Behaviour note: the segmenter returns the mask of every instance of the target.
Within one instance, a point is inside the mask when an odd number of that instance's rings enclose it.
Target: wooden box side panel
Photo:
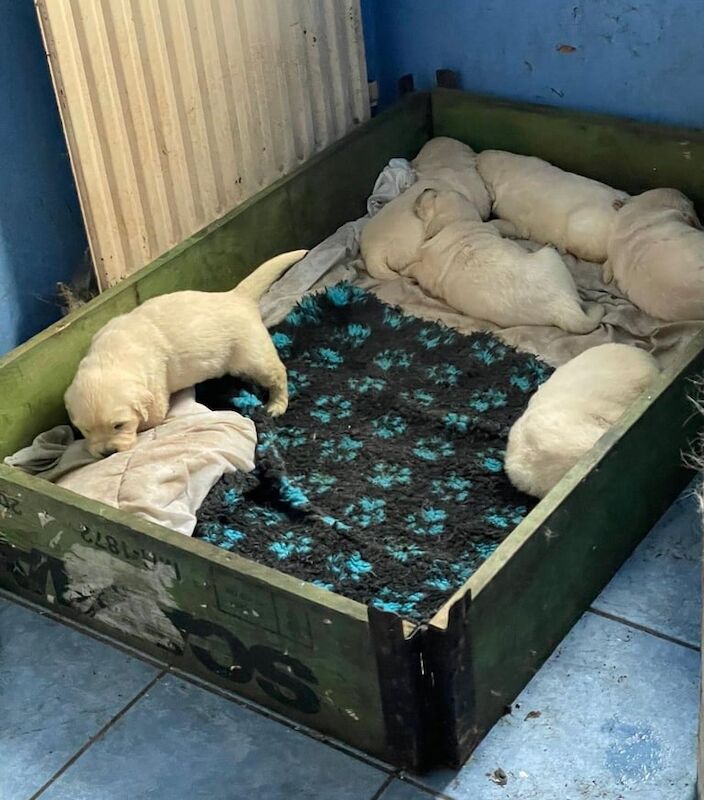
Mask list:
[[[694,388],[691,380],[704,371],[704,335],[699,335],[690,347],[681,373],[674,370],[661,376],[660,390],[638,402],[527,518],[467,583],[471,603],[460,597],[454,601],[467,607],[462,615],[449,610],[449,624],[443,635],[460,644],[452,663],[441,665],[444,702],[452,709],[454,740],[450,759],[461,764],[500,717],[647,532],[693,475],[683,467],[682,454],[690,451],[702,425],[700,414],[694,414],[690,397]]]
[[[497,149],[541,157],[564,169],[584,175],[632,193],[662,186],[672,186],[684,192],[704,211],[704,131],[659,126],[611,117],[563,110],[528,104],[512,103],[453,90],[438,89],[433,92],[432,101],[434,134],[454,137],[466,142],[477,150]]]
[[[231,288],[265,259],[279,252],[316,245],[340,225],[365,213],[365,202],[378,173],[392,156],[413,156],[429,136],[429,95],[413,95],[405,102],[375,118],[292,173],[107,292],[0,359],[0,458],[27,444],[38,433],[66,421],[62,397],[93,335],[112,317],[130,310],[152,296],[184,289],[215,291]]]
[[[88,502],[52,485],[47,493],[37,479],[23,477],[18,483],[15,471],[0,466],[0,586],[202,678],[236,692],[292,720],[381,757],[389,757],[376,654],[364,607],[207,545],[145,523],[124,524],[126,515],[106,509],[103,513],[93,513]]]

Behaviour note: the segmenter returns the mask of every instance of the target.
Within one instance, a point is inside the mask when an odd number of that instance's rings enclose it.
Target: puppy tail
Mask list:
[[[599,326],[605,314],[605,308],[599,304],[592,304],[585,312],[576,301],[566,306],[560,315],[561,319],[557,320],[558,326],[570,333],[581,334],[586,334],[591,332]]]
[[[264,262],[232,290],[234,294],[247,297],[258,301],[272,284],[294,264],[306,256],[308,250],[297,250],[278,255]]]

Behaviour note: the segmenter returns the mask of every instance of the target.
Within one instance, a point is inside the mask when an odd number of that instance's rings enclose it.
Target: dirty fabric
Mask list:
[[[136,446],[131,450],[98,460],[88,452],[85,440],[75,440],[70,426],[60,426],[37,437],[31,446],[6,459],[6,463],[55,483],[91,499],[99,501],[188,535],[192,533],[196,522],[195,513],[210,489],[223,474],[253,469],[256,432],[251,420],[232,410],[215,413],[195,401],[193,388],[174,395],[167,419],[157,428],[139,434]]]
[[[361,229],[368,219],[415,182],[416,178],[415,172],[407,160],[398,158],[391,160],[378,176],[367,202],[367,216],[344,224],[336,232],[312,249],[305,258],[287,271],[262,298],[260,305],[263,319],[268,327],[280,322],[297,302],[314,286],[318,289],[357,277],[357,272],[351,264],[359,255],[359,244]]]
[[[93,463],[99,459],[89,453],[85,440],[76,440],[72,427],[68,425],[60,425],[38,435],[29,446],[20,450],[3,460],[6,465],[16,467],[29,474],[38,476],[54,483],[73,470]]]
[[[460,335],[444,326],[408,317],[357,287],[342,283],[303,299],[271,333],[288,370],[291,402],[286,415],[274,421],[263,411],[263,392],[232,377],[201,385],[198,398],[212,407],[232,407],[256,420],[260,441],[255,472],[225,476],[210,493],[199,511],[195,534],[214,544],[346,596],[418,620],[427,618],[460,586],[524,517],[534,502],[513,488],[502,469],[508,429],[523,411],[531,395],[553,370],[535,357],[517,352],[489,334]]]
[[[702,327],[702,321],[666,322],[653,318],[629,302],[613,284],[603,284],[600,266],[567,255],[563,258],[577,285],[581,299],[586,303],[598,302],[606,308],[604,320],[596,330],[586,335],[570,334],[556,327],[521,326],[505,329],[483,320],[466,317],[443,302],[427,296],[413,279],[401,277],[385,281],[372,278],[366,271],[359,250],[359,236],[366,221],[388,202],[415,182],[415,174],[408,163],[401,159],[393,159],[381,174],[368,201],[368,215],[345,225],[314,249],[279,280],[261,300],[264,321],[269,326],[279,323],[304,294],[346,280],[371,291],[383,301],[399,306],[408,313],[426,320],[438,321],[463,333],[490,331],[505,342],[523,351],[535,354],[553,366],[559,366],[589,348],[609,342],[624,343],[644,348],[654,356],[662,369],[676,361],[690,340]],[[521,245],[532,251],[541,246],[524,240]]]

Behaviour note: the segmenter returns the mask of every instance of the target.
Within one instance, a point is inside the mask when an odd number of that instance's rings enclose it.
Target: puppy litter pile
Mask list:
[[[212,407],[236,409],[256,421],[260,443],[254,473],[227,475],[214,487],[200,509],[195,536],[335,592],[418,621],[427,619],[476,569],[523,518],[535,502],[509,485],[502,463],[509,428],[525,408],[529,397],[553,370],[534,356],[517,352],[488,333],[462,335],[443,326],[408,317],[359,288],[339,283],[316,296],[306,296],[271,334],[288,371],[292,399],[286,415],[274,421],[263,412],[263,391],[229,377],[199,386],[199,400]]]

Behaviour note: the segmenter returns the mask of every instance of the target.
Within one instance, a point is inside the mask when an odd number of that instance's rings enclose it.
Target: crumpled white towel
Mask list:
[[[81,495],[107,504],[187,535],[192,534],[196,524],[196,512],[212,487],[225,473],[254,470],[254,456],[257,439],[254,422],[233,411],[214,412],[195,401],[193,388],[174,394],[166,420],[156,428],[140,433],[134,449],[98,461],[89,454],[84,440],[75,441],[70,426],[59,426],[38,436],[30,446],[5,459],[5,463],[56,483]]]
[[[402,158],[392,158],[379,175],[374,185],[372,192],[367,201],[367,208],[368,216],[372,217],[388,203],[394,199],[416,182],[417,178],[415,171],[407,160]]]

